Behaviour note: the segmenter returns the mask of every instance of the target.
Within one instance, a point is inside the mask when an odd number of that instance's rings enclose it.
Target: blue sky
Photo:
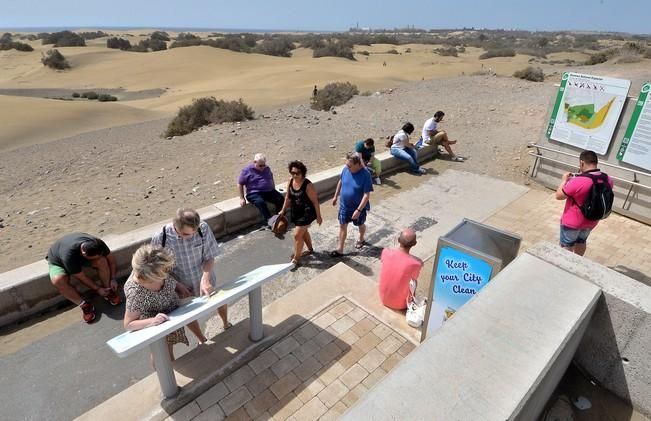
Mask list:
[[[332,0],[326,1],[262,0],[174,0],[105,0],[101,1],[55,0],[26,0],[14,1],[0,0],[0,28],[33,27],[87,27],[91,26],[233,28],[261,29],[344,30],[359,23],[360,27],[383,28],[403,27],[409,25],[425,28],[459,28],[463,27],[541,30],[589,30],[651,33],[651,25],[648,20],[649,0],[506,0],[404,0],[400,1],[374,0]]]

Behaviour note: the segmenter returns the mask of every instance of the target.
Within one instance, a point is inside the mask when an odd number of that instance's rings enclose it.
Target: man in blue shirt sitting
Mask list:
[[[365,222],[367,213],[370,209],[370,194],[373,190],[371,175],[363,166],[360,156],[356,153],[348,153],[346,156],[346,165],[342,171],[338,182],[333,200],[333,206],[337,205],[339,199],[339,210],[338,214],[339,230],[338,247],[329,254],[333,257],[343,257],[344,245],[347,235],[347,227],[350,222],[359,229],[359,238],[354,246],[360,250],[366,243],[364,239],[366,228]]]

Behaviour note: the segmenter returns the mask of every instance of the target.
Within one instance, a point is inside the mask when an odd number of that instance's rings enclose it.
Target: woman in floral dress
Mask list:
[[[161,324],[169,319],[167,314],[179,306],[179,299],[191,295],[187,288],[181,283],[176,281],[169,273],[174,264],[174,259],[170,252],[163,248],[155,247],[151,245],[144,245],[135,252],[132,259],[132,272],[124,287],[126,299],[126,308],[124,320],[124,328],[130,331],[134,331]],[[171,359],[174,360],[173,345],[177,343],[189,344],[183,328],[181,328],[167,335],[167,341]]]

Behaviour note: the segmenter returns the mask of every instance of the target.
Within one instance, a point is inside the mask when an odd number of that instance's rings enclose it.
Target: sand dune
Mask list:
[[[0,96],[0,124],[3,128],[0,132],[0,151],[5,151],[32,144],[45,143],[58,139],[93,130],[160,118],[165,114],[136,108],[116,103],[78,102],[19,97]]]
[[[490,69],[500,75],[509,75],[527,65],[528,55],[479,61],[480,49],[470,48],[458,57],[442,57],[431,52],[438,46],[413,44],[397,46],[385,44],[355,47],[357,51],[370,51],[370,56],[356,54],[357,61],[329,57],[314,59],[311,50],[297,49],[290,58],[240,53],[205,46],[181,48],[151,53],[138,53],[107,49],[103,38],[89,41],[88,47],[68,47],[59,49],[68,59],[73,69],[64,72],[48,69],[40,64],[40,55],[51,47],[40,45],[39,41],[31,42],[36,51],[30,53],[0,52],[0,88],[62,88],[84,90],[96,88],[123,88],[131,91],[151,89],[166,89],[166,93],[159,97],[109,104],[94,104],[83,101],[67,102],[51,100],[20,101],[10,97],[0,97],[0,124],[9,129],[0,134],[0,148],[5,149],[29,144],[45,142],[95,129],[172,115],[194,98],[209,96],[225,99],[242,99],[259,112],[280,105],[307,101],[314,85],[322,86],[331,81],[349,81],[356,84],[361,91],[373,91],[410,81],[450,77]],[[148,31],[134,31],[134,42]],[[35,107],[42,118],[30,118]],[[394,48],[402,54],[385,54]]]

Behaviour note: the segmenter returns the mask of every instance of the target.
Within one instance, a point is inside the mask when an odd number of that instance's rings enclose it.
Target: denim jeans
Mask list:
[[[281,193],[274,189],[266,192],[257,192],[251,193],[246,195],[246,200],[251,203],[255,205],[262,215],[265,223],[268,221],[271,216],[267,206],[267,202],[272,203],[275,207],[275,212],[279,212],[282,207],[284,201],[284,197]]]
[[[417,153],[415,149],[407,148],[401,149],[392,147],[390,150],[391,155],[398,159],[404,160],[408,162],[410,166],[410,170],[413,172],[419,172],[419,167],[417,157]]]

